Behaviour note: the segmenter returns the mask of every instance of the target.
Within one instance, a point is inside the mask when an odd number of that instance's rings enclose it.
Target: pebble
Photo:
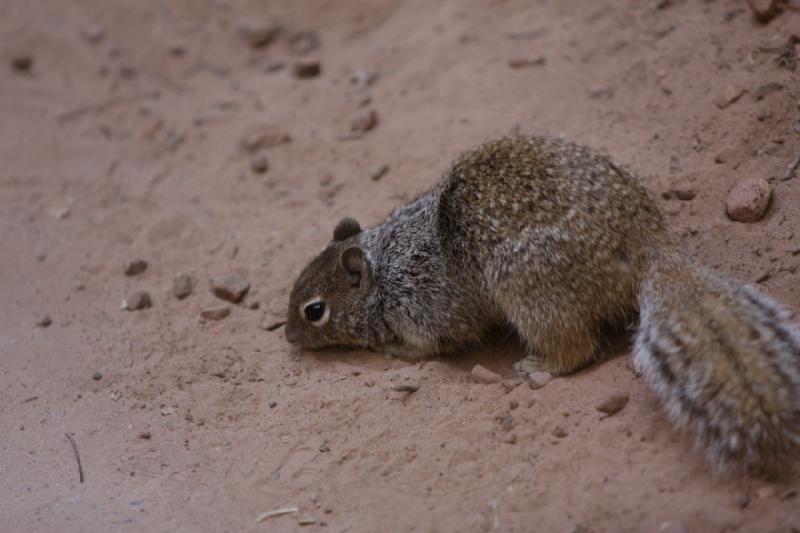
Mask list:
[[[535,58],[521,59],[513,59],[508,62],[508,66],[512,69],[519,69],[536,66],[541,66],[546,64],[546,59],[543,55]]]
[[[257,49],[265,47],[272,43],[279,37],[284,29],[278,24],[272,24],[256,25],[248,24],[242,25],[239,29],[239,35],[241,39],[253,49]]]
[[[688,533],[688,529],[686,527],[682,522],[678,521],[665,521],[660,524],[658,531],[660,533]]]
[[[137,259],[130,261],[126,264],[124,272],[125,276],[134,276],[142,273],[148,268],[148,264],[145,260],[141,259]]]
[[[419,390],[419,385],[406,383],[407,384],[392,384],[391,389],[397,392],[413,393]]]
[[[292,139],[288,132],[281,128],[276,126],[257,126],[247,131],[243,137],[241,144],[243,149],[248,152],[252,153],[284,144],[290,143]]]
[[[552,374],[548,372],[533,372],[528,374],[529,382],[529,387],[534,390],[537,390],[543,387],[552,380]]]
[[[106,32],[102,27],[96,26],[88,26],[80,29],[80,36],[86,41],[91,44],[97,44],[104,40],[106,36]]]
[[[754,17],[761,23],[767,23],[780,13],[780,0],[746,0],[753,13]]]
[[[729,193],[726,203],[726,212],[729,218],[734,221],[750,223],[758,221],[762,219],[768,208],[772,194],[772,190],[770,185],[766,180],[759,178],[753,178],[741,182],[735,185]]]
[[[96,381],[100,381],[101,380],[103,376],[101,372],[97,371],[95,371],[92,376],[92,379]]]
[[[52,324],[52,320],[50,316],[46,315],[36,322],[36,326],[41,328],[45,328],[51,325]]]
[[[629,394],[614,394],[596,406],[597,410],[609,416],[611,416],[622,410],[627,404],[629,400]]]
[[[715,105],[720,109],[725,109],[740,99],[747,91],[743,88],[731,85],[727,85],[714,100]]]
[[[297,31],[289,39],[289,50],[293,55],[304,56],[320,48],[320,40],[318,34],[313,31]]]
[[[211,281],[211,291],[217,297],[223,300],[233,303],[240,303],[250,288],[249,282],[237,274],[230,274],[225,276],[214,278]]]
[[[475,365],[470,373],[473,379],[477,382],[487,384],[494,383],[498,383],[502,381],[502,376],[480,365]]]
[[[383,164],[376,167],[371,171],[369,176],[372,181],[378,181],[389,172],[390,168],[387,164]]]
[[[350,132],[357,134],[362,134],[374,129],[378,122],[378,116],[376,111],[371,109],[357,114],[350,123]]]
[[[194,284],[193,278],[187,274],[180,273],[174,278],[173,283],[172,292],[175,297],[180,300],[186,298],[192,293]]]
[[[140,432],[137,436],[140,439],[147,440],[151,439],[151,432],[147,430],[145,430]]]
[[[696,195],[693,183],[689,179],[683,178],[675,181],[662,195],[663,198],[668,199],[674,198],[683,201],[690,201],[694,199]]]
[[[136,291],[124,303],[124,309],[131,311],[141,310],[149,308],[152,306],[152,301],[149,293],[142,291]]]
[[[203,309],[200,314],[201,318],[207,320],[221,320],[229,316],[231,311],[230,307],[226,306],[220,306],[218,307],[212,307]]]
[[[719,164],[723,164],[729,162],[734,159],[738,155],[738,151],[734,149],[726,149],[728,150],[723,150],[716,154],[714,158],[715,163]]]
[[[350,83],[358,89],[365,89],[373,85],[379,76],[377,72],[370,71],[362,68],[354,71],[350,78]]]
[[[556,426],[552,433],[555,437],[560,438],[564,438],[568,436],[568,432],[563,428],[560,426]]]
[[[295,62],[292,68],[292,72],[295,77],[299,79],[308,79],[316,77],[321,74],[321,63],[317,60],[308,60],[304,61]]]
[[[252,171],[257,174],[262,174],[268,171],[270,167],[269,162],[267,158],[263,156],[257,156],[251,159],[250,166]]]
[[[34,62],[32,56],[26,54],[22,54],[12,58],[10,63],[13,70],[17,72],[23,73],[27,73],[31,71]]]
[[[302,526],[313,525],[317,523],[316,519],[312,517],[303,517],[298,519],[298,525]]]

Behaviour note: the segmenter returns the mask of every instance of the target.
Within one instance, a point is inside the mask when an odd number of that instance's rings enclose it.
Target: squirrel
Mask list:
[[[422,357],[452,351],[481,340],[490,328],[509,324],[523,341],[529,354],[513,367],[519,372],[543,370],[558,376],[574,372],[595,361],[602,327],[639,315],[633,346],[633,366],[646,379],[673,423],[694,433],[715,472],[766,475],[784,470],[800,449],[800,331],[789,322],[790,313],[765,294],[690,262],[672,240],[657,204],[629,170],[588,147],[558,137],[504,137],[462,154],[433,189],[391,213],[382,224],[365,230],[349,216],[335,226],[332,242],[302,270],[291,292],[285,334],[288,341],[305,349],[361,347],[407,357]]]

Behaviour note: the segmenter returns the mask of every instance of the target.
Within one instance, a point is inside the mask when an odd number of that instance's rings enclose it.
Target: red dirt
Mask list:
[[[677,185],[694,189],[693,200],[663,199],[674,229],[690,255],[728,275],[753,282],[795,310],[800,309],[800,178],[779,180],[799,150],[797,80],[766,48],[781,46],[800,25],[800,12],[790,9],[765,26],[754,21],[743,0],[689,1],[356,0],[242,1],[5,0],[0,7],[0,162],[0,428],[0,528],[9,531],[296,531],[305,516],[317,520],[308,531],[662,531],[797,531],[797,482],[778,485],[736,478],[714,479],[689,437],[672,429],[644,382],[631,374],[624,345],[616,358],[542,387],[474,384],[468,372],[477,363],[508,376],[522,349],[511,342],[490,343],[474,352],[413,365],[374,353],[293,353],[279,329],[260,328],[282,318],[293,276],[327,241],[338,218],[353,214],[364,224],[379,223],[389,210],[433,184],[461,150],[512,131],[561,134],[600,148],[635,169],[659,196]],[[321,76],[298,80],[286,35],[257,50],[240,38],[239,27],[279,21],[288,29],[319,32]],[[753,224],[732,223],[725,215],[726,194],[738,181],[756,177],[771,180],[774,198],[765,219]],[[234,272],[252,284],[243,304],[226,304],[209,293],[209,279]],[[256,127],[266,127],[278,141],[251,156],[241,142]],[[194,293],[181,301],[171,294],[173,278],[182,271],[195,277]],[[120,302],[141,289],[150,293],[153,306],[142,311],[121,311]],[[606,419],[595,407],[620,392],[631,397],[622,411]],[[223,320],[199,322],[200,310],[225,304],[233,310]],[[372,108],[378,113],[375,128],[353,135],[352,124]],[[364,90],[349,81],[358,68],[379,74]],[[259,512],[296,505],[299,512],[255,522]],[[67,432],[73,433],[87,478],[81,485]],[[140,257],[150,264],[143,274],[124,276],[125,264]],[[784,87],[757,100],[758,88],[775,81]],[[266,156],[269,170],[251,171],[251,158]],[[412,394],[391,390],[405,381],[421,387]],[[382,164],[390,168],[378,181],[370,178]],[[47,314],[53,318],[48,328],[35,325]],[[719,99],[745,91],[733,104]]]

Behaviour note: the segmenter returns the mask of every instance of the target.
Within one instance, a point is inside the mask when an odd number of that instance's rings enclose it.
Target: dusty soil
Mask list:
[[[765,26],[754,21],[744,1],[370,0],[239,1],[7,0],[0,3],[0,423],[0,529],[13,531],[549,531],[798,531],[798,484],[712,477],[690,438],[671,429],[646,385],[630,371],[624,338],[611,360],[534,390],[511,379],[491,386],[473,382],[468,371],[478,363],[511,378],[511,365],[522,349],[511,341],[496,341],[475,352],[412,365],[374,353],[294,353],[273,323],[282,318],[293,276],[327,241],[338,218],[353,214],[366,224],[378,223],[390,209],[432,185],[459,151],[510,131],[562,134],[605,150],[635,169],[657,194],[688,254],[728,275],[753,282],[797,311],[800,307],[800,177],[781,179],[800,148],[797,76],[762,48],[780,47],[800,26],[800,12],[790,9]],[[774,190],[766,218],[748,225],[725,217],[726,194],[738,181],[765,178]],[[242,304],[229,304],[210,293],[209,279],[233,273],[251,284]],[[267,29],[278,21],[284,31],[256,49],[242,37],[242,27]],[[605,419],[595,407],[615,393],[631,397],[620,413]],[[173,278],[181,272],[194,278],[193,293],[180,301],[172,293]],[[148,291],[153,306],[134,312],[120,308],[137,291]],[[319,59],[320,75],[297,78],[294,64]],[[259,513],[288,506],[299,511],[255,522]],[[126,277],[126,264],[140,258],[149,263],[144,272]],[[66,432],[74,436],[85,476],[82,484]],[[218,321],[200,316],[228,304],[230,315]],[[419,384],[417,393],[394,392],[393,384]],[[292,39],[298,31],[317,32],[320,48],[308,36]],[[688,200],[660,197],[677,187]],[[378,123],[366,130],[373,109]]]

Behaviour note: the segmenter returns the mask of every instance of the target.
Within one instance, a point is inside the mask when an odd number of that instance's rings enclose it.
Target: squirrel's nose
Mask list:
[[[300,339],[298,332],[292,327],[287,323],[284,329],[286,339],[289,343],[294,344],[298,343]]]

